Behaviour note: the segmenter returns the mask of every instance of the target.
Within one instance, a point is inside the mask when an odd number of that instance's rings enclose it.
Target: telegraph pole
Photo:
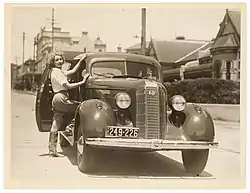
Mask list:
[[[142,22],[141,37],[141,54],[144,55],[146,54],[146,8],[142,8]]]
[[[35,77],[34,72],[35,74],[35,45],[36,43],[34,39],[33,50],[33,62],[32,66],[33,68],[32,81],[32,87],[34,88]]]
[[[23,48],[22,61],[22,67],[24,67],[24,59],[25,45],[25,32],[23,32]],[[23,73],[24,72],[24,68],[22,68]]]
[[[18,57],[16,55],[15,59],[16,63],[15,73],[15,77],[14,78],[16,82],[18,78]]]
[[[19,57],[15,56],[15,60],[17,67],[18,65],[18,58]]]
[[[54,14],[54,7],[52,10],[52,53],[54,50],[54,21],[55,23]]]

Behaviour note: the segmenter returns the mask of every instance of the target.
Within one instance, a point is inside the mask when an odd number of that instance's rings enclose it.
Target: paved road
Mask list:
[[[80,172],[77,168],[74,149],[59,149],[65,156],[61,158],[50,158],[47,153],[48,133],[40,133],[36,126],[34,116],[34,104],[35,96],[22,93],[11,92],[11,98],[12,102],[11,113],[11,177],[19,187],[25,183],[26,187],[34,186],[39,187],[58,187],[57,181],[61,181],[61,187],[68,186],[72,188],[79,187],[94,187],[98,184],[102,187],[129,187],[149,187],[153,188],[166,187],[176,187],[176,182],[185,186],[190,185],[210,187],[226,184],[226,187],[236,185],[240,179],[241,171],[241,157],[240,128],[239,123],[231,122],[223,122],[219,121],[215,122],[216,126],[216,139],[220,144],[219,148],[211,151],[208,163],[204,171],[201,176],[192,181],[193,177],[186,173],[181,162],[181,157],[179,152],[141,153],[137,154],[119,153],[115,153],[111,155],[107,155],[101,162],[100,172],[93,175],[87,175]],[[188,178],[186,179],[179,180],[182,178]],[[47,183],[43,184],[44,180]]]

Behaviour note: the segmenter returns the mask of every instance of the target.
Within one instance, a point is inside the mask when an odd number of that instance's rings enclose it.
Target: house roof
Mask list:
[[[201,51],[205,51],[211,48],[211,47],[213,43],[213,41],[209,41],[211,42],[207,42],[195,50],[189,53],[183,57],[175,61],[175,63],[186,61],[190,61],[195,60],[199,58],[199,54]]]
[[[82,35],[79,39],[79,42],[76,44],[70,45],[72,46],[66,45],[65,47],[65,45],[60,47],[59,50],[63,52],[67,52],[71,53],[69,52],[75,53],[73,52],[83,53],[85,50],[86,48],[86,52],[94,52],[95,50],[94,46],[95,42],[96,41],[91,40],[88,36],[87,33],[82,33]]]
[[[237,47],[238,45],[233,34],[226,34],[228,35],[219,36],[221,37],[217,38],[212,46],[212,50],[213,49],[221,47]]]
[[[206,42],[202,41],[198,41],[184,40],[174,40],[166,41],[152,40],[153,45],[155,50],[158,61],[164,63],[173,63],[177,60],[181,58],[191,52],[202,46]]]
[[[97,45],[105,45],[102,40],[101,40],[99,36],[95,39],[94,44]]]
[[[128,50],[126,51],[130,50],[136,50],[141,49],[141,43],[136,43],[138,44],[134,44],[134,45],[129,47],[124,50]],[[146,41],[146,48],[148,48],[150,41]]]
[[[73,60],[74,58],[75,57],[79,55],[85,53],[82,51],[63,51],[64,55],[66,60],[69,61]]]
[[[235,26],[236,30],[239,35],[241,34],[241,12],[239,11],[228,11],[228,14],[230,18],[231,19],[234,26]]]

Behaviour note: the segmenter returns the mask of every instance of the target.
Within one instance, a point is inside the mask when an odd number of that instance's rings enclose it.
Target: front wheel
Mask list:
[[[207,163],[208,158],[209,154],[209,150],[205,149],[207,150],[182,150],[182,158],[184,166],[187,172],[191,173],[197,176],[203,171]]]
[[[82,172],[93,172],[96,166],[95,162],[96,162],[95,148],[89,146],[85,143],[85,139],[81,127],[79,126],[77,133],[77,141],[76,145],[77,157],[77,161],[78,169]]]

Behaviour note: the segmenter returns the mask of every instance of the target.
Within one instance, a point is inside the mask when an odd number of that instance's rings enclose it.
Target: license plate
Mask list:
[[[138,136],[139,128],[123,127],[116,127],[110,126],[106,131],[105,136],[108,137],[117,137],[134,138],[138,138]]]

